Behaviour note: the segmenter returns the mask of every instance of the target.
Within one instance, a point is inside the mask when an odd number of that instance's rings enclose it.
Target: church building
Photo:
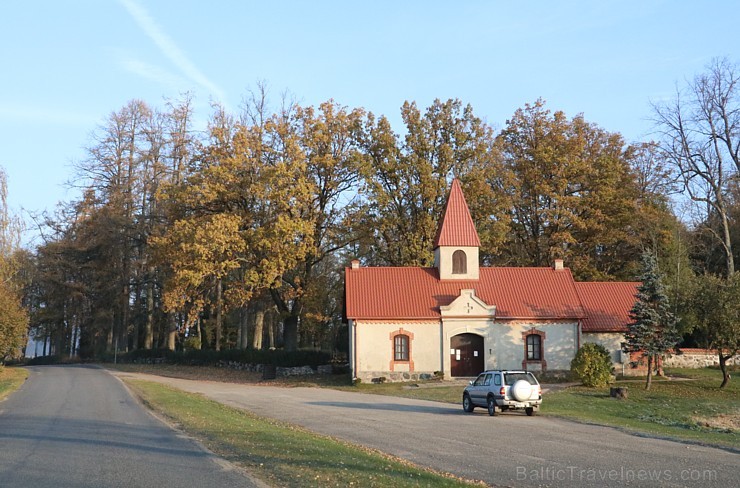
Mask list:
[[[634,303],[637,283],[598,282],[576,283],[562,260],[555,260],[552,267],[479,267],[480,241],[459,182],[454,179],[434,243],[435,267],[362,267],[356,259],[345,271],[345,310],[350,336],[350,361],[353,377],[367,382],[381,377],[388,381],[402,381],[429,378],[441,372],[445,378],[472,377],[487,369],[522,369],[535,372],[568,371],[572,359],[583,342],[599,342],[610,351],[616,367],[624,369],[626,360],[620,352],[629,320],[629,311]]]

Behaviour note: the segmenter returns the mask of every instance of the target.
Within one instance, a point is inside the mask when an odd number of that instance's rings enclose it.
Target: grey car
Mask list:
[[[465,412],[472,412],[475,407],[484,407],[488,409],[489,415],[493,416],[501,412],[509,410],[524,410],[528,416],[534,415],[539,409],[542,402],[542,392],[541,387],[536,378],[531,372],[508,370],[489,370],[482,373],[466,387],[463,393],[462,404]]]

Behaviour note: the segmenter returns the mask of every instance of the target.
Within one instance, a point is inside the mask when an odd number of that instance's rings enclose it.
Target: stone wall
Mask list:
[[[295,376],[302,376],[318,374],[325,375],[332,374],[334,368],[330,365],[321,365],[314,369],[310,366],[292,367],[275,367],[276,376],[280,377]],[[216,367],[253,372],[264,372],[265,365],[261,364],[243,363],[232,361],[222,361],[216,362]]]
[[[430,380],[436,378],[441,378],[441,376],[432,372],[398,372],[376,371],[374,372],[364,372],[355,377],[365,383],[405,382]]]
[[[663,363],[664,367],[687,368],[702,368],[710,366],[719,366],[719,360],[716,351],[712,351],[704,349],[682,349],[680,354],[671,355],[666,357]],[[728,361],[728,365],[740,365],[740,357],[736,356]]]

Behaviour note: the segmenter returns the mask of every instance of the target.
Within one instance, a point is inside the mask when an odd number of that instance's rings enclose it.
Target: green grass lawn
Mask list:
[[[459,479],[425,469],[379,452],[314,433],[293,425],[256,416],[244,411],[228,407],[199,395],[191,394],[152,382],[127,380],[127,384],[155,411],[163,415],[180,428],[200,441],[219,456],[246,469],[267,483],[287,487],[361,486],[394,487],[437,487],[478,486]]]
[[[644,389],[644,378],[619,380],[615,386],[628,386],[630,397],[624,401],[609,397],[609,388],[570,387],[547,395],[542,407],[542,414],[568,418],[573,420],[617,427],[636,432],[727,447],[740,448],[740,379],[733,379],[723,390],[719,389],[722,373],[713,369],[675,369],[667,372],[672,381],[660,379],[654,382],[649,392]]]
[[[0,367],[0,400],[2,400],[21,386],[28,376],[27,370],[15,367],[11,368],[7,367]]]

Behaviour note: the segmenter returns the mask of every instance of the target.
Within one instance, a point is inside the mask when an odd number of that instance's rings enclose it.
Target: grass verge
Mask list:
[[[293,425],[256,416],[247,412],[226,406],[199,395],[187,393],[163,385],[145,381],[127,380],[127,384],[152,409],[201,442],[219,456],[241,467],[270,484],[288,487],[360,486],[433,487],[479,486],[470,482],[421,468],[412,464],[376,451],[317,434]]]
[[[0,367],[0,400],[2,400],[21,386],[28,376],[28,371],[22,368],[12,367],[13,368],[5,367]]]
[[[617,427],[630,431],[711,445],[740,449],[740,382],[734,378],[723,391],[719,389],[722,374],[712,369],[677,369],[668,371],[671,381],[654,381],[650,391],[644,390],[644,379],[618,381],[616,385],[629,387],[629,399],[619,400],[609,397],[609,388],[572,387],[549,394],[543,403],[542,413],[584,422]]]

